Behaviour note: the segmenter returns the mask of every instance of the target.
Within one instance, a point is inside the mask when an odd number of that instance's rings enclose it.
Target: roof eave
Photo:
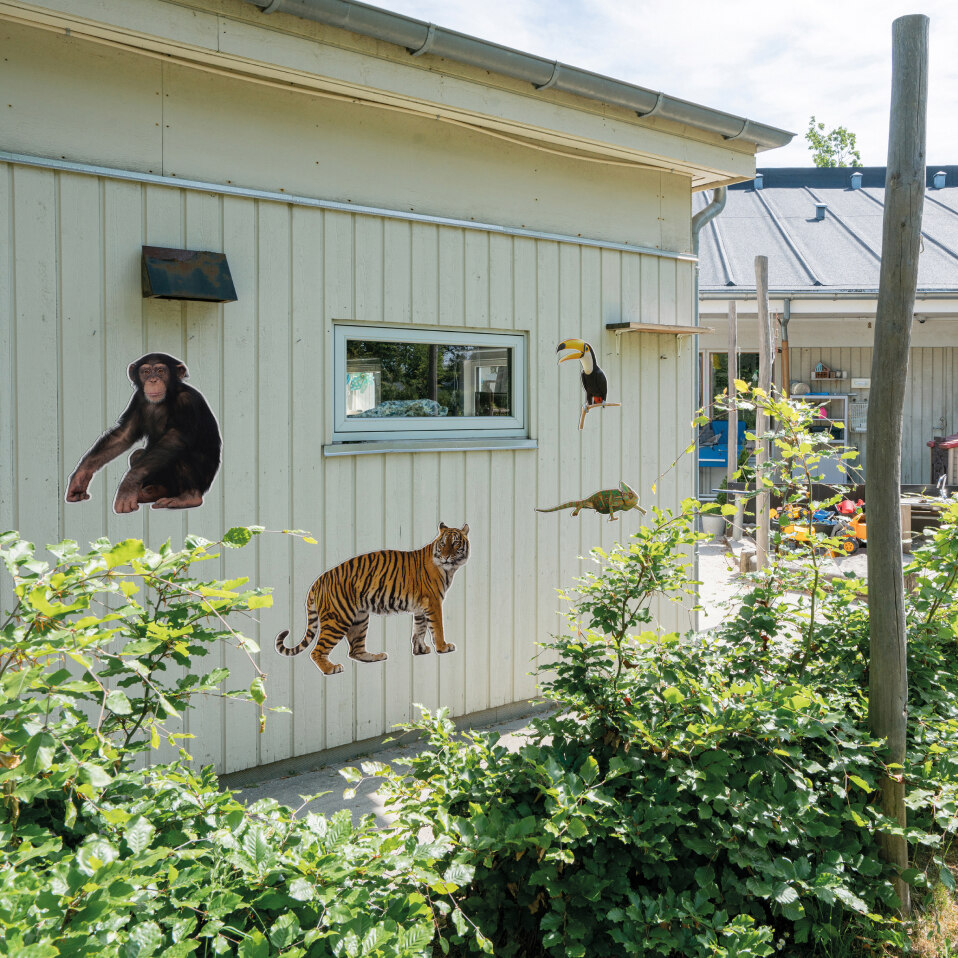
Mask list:
[[[474,66],[527,82],[539,90],[553,89],[634,111],[640,117],[658,117],[699,130],[720,135],[726,140],[752,143],[758,152],[786,145],[794,138],[794,133],[665,94],[440,27],[434,24],[351,0],[244,0],[267,14],[282,12],[401,46],[414,56],[431,55]]]
[[[860,288],[804,287],[792,288],[769,288],[768,294],[770,298],[819,299],[878,298],[878,288]],[[756,288],[742,287],[723,287],[719,288],[700,288],[700,298],[710,300],[747,300],[756,298]],[[915,299],[958,299],[958,288],[934,288],[922,289],[918,288]]]

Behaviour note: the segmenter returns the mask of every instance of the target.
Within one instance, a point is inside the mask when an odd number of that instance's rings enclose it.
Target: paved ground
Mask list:
[[[272,780],[258,785],[243,788],[238,795],[243,801],[252,802],[269,796],[303,814],[306,810],[329,815],[343,808],[351,809],[354,823],[363,815],[372,814],[380,824],[389,824],[381,798],[376,792],[377,780],[364,780],[352,799],[344,799],[343,794],[350,786],[340,774],[340,768],[351,767],[359,768],[362,762],[369,760],[390,764],[399,758],[413,754],[422,748],[421,742],[393,745],[366,756],[360,756],[313,771]],[[490,726],[476,726],[493,729],[501,734],[501,744],[516,751],[524,741],[522,731],[527,727],[531,715],[511,722]],[[321,792],[328,792],[305,804],[304,798]]]
[[[343,799],[343,791],[349,787],[338,771],[348,766],[358,767],[367,757],[388,764],[422,747],[417,741],[405,744],[393,745],[370,756],[359,756],[318,769],[243,787],[239,793],[243,801],[252,802],[265,797],[272,797],[293,808],[330,814],[342,808],[350,808],[355,822],[363,814],[372,814],[384,825],[388,820],[381,800],[377,794],[375,780],[364,781],[352,799]],[[711,542],[700,546],[699,577],[703,584],[700,593],[704,611],[700,613],[700,629],[716,625],[723,617],[726,606],[747,588],[747,581],[738,574],[737,556],[742,546],[741,542],[727,545]],[[484,727],[494,729],[502,735],[502,743],[515,750],[523,741],[522,733],[529,723],[530,715],[507,723]],[[831,571],[840,572],[852,571],[864,576],[867,559],[864,551],[853,556],[835,560]],[[305,804],[302,797],[316,795],[322,792],[327,793]]]
[[[748,587],[747,579],[738,574],[740,552],[743,546],[741,541],[727,543],[724,539],[719,543],[709,542],[699,547],[699,578],[702,582],[700,589],[700,597],[703,608],[699,618],[700,630],[719,624],[729,604],[736,604],[741,595]],[[865,577],[867,568],[867,552],[863,549],[854,555],[822,560],[824,575],[845,575],[852,574]],[[744,543],[748,548],[754,548],[754,543],[749,540]],[[905,555],[906,562],[911,558]]]

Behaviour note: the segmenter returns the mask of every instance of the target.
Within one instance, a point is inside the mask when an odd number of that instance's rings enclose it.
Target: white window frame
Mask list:
[[[526,337],[524,333],[472,332],[438,326],[426,327],[395,327],[333,322],[333,443],[343,443],[397,439],[423,439],[482,440],[494,438],[526,438],[528,434],[528,407],[526,361]],[[346,396],[347,342],[350,338],[387,342],[394,342],[505,347],[513,350],[512,375],[512,396],[515,415],[508,417],[416,417],[385,419],[346,417]]]

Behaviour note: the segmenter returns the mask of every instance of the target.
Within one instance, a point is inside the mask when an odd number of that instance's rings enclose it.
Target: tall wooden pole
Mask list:
[[[756,255],[755,263],[757,311],[759,334],[759,387],[771,395],[774,349],[768,305],[768,257]],[[759,482],[756,498],[756,531],[757,569],[765,568],[768,559],[770,519],[768,490]],[[758,477],[763,474],[763,468],[768,459],[768,443],[761,438],[769,428],[768,417],[763,411],[756,410],[756,434],[759,438],[756,459]]]
[[[928,18],[922,14],[897,18],[893,24],[892,87],[881,266],[871,376],[874,387],[870,396],[866,443],[867,458],[866,497],[869,518],[868,601],[870,626],[869,717],[873,735],[887,741],[887,762],[900,767],[905,761],[907,718],[907,667],[900,506],[900,478],[902,413],[916,288],[925,179],[926,109],[928,66]],[[905,788],[901,769],[891,770],[881,781],[883,812],[904,827],[906,821]],[[902,836],[880,835],[883,856],[900,869],[907,868],[908,848]],[[906,914],[910,911],[909,885],[898,879],[895,886]]]

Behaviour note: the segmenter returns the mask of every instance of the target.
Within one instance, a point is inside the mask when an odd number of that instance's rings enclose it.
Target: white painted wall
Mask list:
[[[690,337],[642,333],[615,337],[604,324],[626,321],[688,326],[693,312],[691,262],[601,245],[622,243],[687,253],[693,175],[722,180],[749,174],[754,160],[741,144],[678,129],[462,67],[443,73],[388,46],[283,17],[268,23],[239,0],[37,0],[0,0],[1,150],[133,172],[131,179],[0,161],[0,528],[16,528],[36,543],[141,536],[153,547],[193,532],[215,539],[236,523],[310,530],[318,547],[275,534],[223,559],[220,573],[275,587],[275,603],[252,631],[262,641],[270,704],[291,706],[292,716],[272,717],[260,736],[255,716],[212,700],[187,719],[195,758],[230,772],[370,738],[413,716],[415,702],[461,715],[527,699],[535,693],[536,643],[565,628],[555,589],[571,587],[590,548],[627,538],[640,520],[634,511],[613,524],[601,517],[533,512],[628,480],[649,504],[675,508],[693,489],[690,442],[695,358]],[[531,450],[422,452],[324,458],[322,447],[331,440],[331,335],[334,320],[522,332],[527,335]],[[382,665],[347,663],[345,673],[325,680],[308,659],[276,656],[272,639],[282,628],[303,635],[303,598],[316,575],[353,554],[383,547],[417,548],[432,538],[438,522],[470,525],[474,553],[445,600],[447,634],[458,650],[449,656],[411,656],[409,617],[373,618],[368,645],[390,652]],[[127,363],[152,349],[182,357],[219,418],[224,440],[223,466],[201,510],[116,517],[110,508],[124,461],[113,462],[94,479],[90,503],[64,504],[67,477],[100,432],[111,426],[128,401]],[[144,301],[140,291],[140,249],[142,244],[226,251],[239,299],[225,306]],[[582,392],[576,368],[555,366],[555,344],[573,334],[593,343],[622,408],[591,413],[584,432],[577,429]],[[534,136],[535,146],[593,148],[610,159],[649,159],[676,170],[629,167],[561,156],[422,115],[369,105],[435,102],[443,112]],[[292,201],[225,195],[216,184],[389,209],[399,218],[322,209]],[[562,242],[401,218],[406,212],[568,235]],[[658,611],[663,629],[683,629],[691,623],[688,606],[666,603]],[[336,87],[363,91],[362,105],[324,96]],[[179,186],[182,178],[209,181],[208,189]],[[176,179],[150,184],[136,178],[150,173]],[[224,657],[243,676],[242,660]]]
[[[258,631],[271,704],[289,704],[293,715],[271,717],[262,736],[252,713],[211,700],[189,719],[195,758],[228,772],[371,737],[412,716],[415,701],[463,714],[529,698],[535,691],[535,643],[564,628],[555,588],[571,586],[590,548],[624,538],[638,526],[635,511],[613,524],[596,515],[536,514],[535,509],[628,481],[650,502],[674,507],[693,488],[690,457],[651,486],[689,441],[691,345],[687,337],[629,333],[617,344],[603,324],[627,319],[685,324],[691,311],[691,264],[676,260],[295,206],[0,163],[0,208],[7,218],[0,233],[0,435],[0,524],[38,542],[143,536],[152,547],[195,533],[214,538],[235,523],[311,530],[318,547],[270,534],[255,547],[225,556],[223,572],[275,587],[275,607],[263,611]],[[331,436],[329,353],[332,320],[343,319],[483,330],[523,330],[529,338],[530,415],[537,450],[409,453],[323,458],[322,446]],[[85,449],[118,417],[130,395],[125,369],[130,360],[154,348],[182,358],[221,421],[224,464],[201,510],[116,517],[110,507],[124,461],[113,462],[93,480],[90,503],[64,504],[66,480]],[[344,643],[332,656],[347,663],[344,674],[324,679],[306,656],[282,659],[271,650],[274,635],[288,627],[297,638],[305,627],[302,599],[316,574],[354,554],[382,547],[415,548],[430,540],[438,522],[470,525],[474,553],[445,600],[447,635],[459,648],[450,656],[411,656],[409,617],[373,618],[368,646],[390,653],[381,666],[346,661]],[[225,249],[240,299],[224,306],[142,300],[139,286],[139,254],[141,244]],[[581,388],[576,370],[555,365],[555,344],[573,333],[593,342],[622,407],[591,414],[585,431],[577,431]],[[688,609],[666,603],[660,621],[669,630],[689,624]]]
[[[183,65],[284,90],[371,104],[434,121],[484,129],[491,135],[519,138],[562,153],[575,152],[649,166],[667,172],[681,171],[698,189],[749,178],[754,174],[754,145],[653,116],[639,118],[633,111],[550,89],[537,90],[528,83],[430,55],[411,57],[406,49],[287,14],[266,15],[240,0],[29,0],[1,0],[0,21],[30,24],[63,36],[94,41],[99,47],[131,51],[171,66]]]
[[[0,21],[4,101],[0,116],[0,149],[82,162],[331,200],[682,251],[689,250],[691,177],[656,170],[572,159],[477,131],[402,112],[296,92],[192,68],[68,36]]]

